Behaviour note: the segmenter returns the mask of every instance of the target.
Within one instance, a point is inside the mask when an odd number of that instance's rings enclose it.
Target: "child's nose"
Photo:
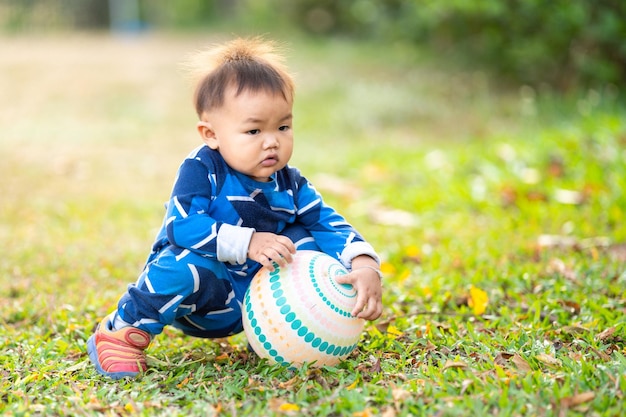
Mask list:
[[[268,134],[265,139],[264,142],[264,147],[267,149],[277,148],[279,144],[279,142],[276,136],[272,134]]]

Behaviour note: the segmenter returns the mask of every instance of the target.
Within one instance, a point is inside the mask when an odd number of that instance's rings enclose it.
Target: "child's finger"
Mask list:
[[[379,317],[381,312],[382,312],[382,308],[379,309],[379,305],[374,300],[370,300],[362,311],[358,315],[357,317],[368,320],[373,320]]]
[[[360,317],[361,314],[366,305],[367,301],[366,297],[364,296],[358,295],[358,291],[357,293],[357,301],[351,313],[353,317]]]

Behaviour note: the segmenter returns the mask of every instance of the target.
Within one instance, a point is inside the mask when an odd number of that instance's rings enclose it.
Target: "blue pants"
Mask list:
[[[242,331],[242,301],[249,285],[256,272],[260,269],[260,265],[243,277],[230,272],[225,264],[213,258],[208,258],[194,252],[171,246],[166,246],[150,259],[135,284],[130,285],[118,304],[117,314],[124,322],[154,335],[161,333],[166,325],[172,325],[180,329],[186,334],[198,337],[212,338],[225,337]],[[320,250],[308,232],[300,226],[291,225],[281,234],[287,236],[295,243],[298,250]]]

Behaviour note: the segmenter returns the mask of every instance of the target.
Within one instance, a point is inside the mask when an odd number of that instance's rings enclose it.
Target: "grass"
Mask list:
[[[381,252],[385,275],[384,316],[367,326],[359,347],[347,361],[335,368],[288,370],[266,364],[248,354],[243,336],[211,341],[187,338],[171,328],[156,338],[149,352],[150,371],[138,380],[109,381],[98,376],[87,360],[85,343],[97,321],[113,307],[125,286],[136,278],[159,225],[176,167],[197,143],[189,89],[176,66],[187,54],[214,38],[191,35],[152,35],[131,40],[93,36],[9,37],[0,44],[0,156],[5,175],[0,178],[0,239],[4,242],[0,270],[0,412],[16,415],[337,415],[356,416],[461,415],[618,416],[626,406],[626,228],[626,128],[624,109],[613,90],[581,92],[563,99],[532,89],[500,90],[485,72],[449,69],[426,53],[400,45],[384,46],[343,41],[292,40],[290,58],[299,86],[296,108],[297,146],[293,161]]]

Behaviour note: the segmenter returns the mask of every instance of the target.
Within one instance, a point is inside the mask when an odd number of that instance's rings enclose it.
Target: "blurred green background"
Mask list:
[[[566,92],[578,87],[601,88],[621,85],[626,79],[626,2],[619,0],[452,0],[445,1],[429,0],[179,0],[171,1],[143,0],[1,0],[0,5],[0,28],[6,33],[80,29],[134,32],[149,30],[183,30],[204,29],[239,33],[243,30],[299,32],[317,36],[331,35],[393,43],[400,42],[430,47],[437,55],[459,62],[466,67],[488,69],[503,83],[519,83]]]

